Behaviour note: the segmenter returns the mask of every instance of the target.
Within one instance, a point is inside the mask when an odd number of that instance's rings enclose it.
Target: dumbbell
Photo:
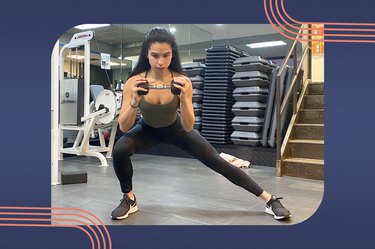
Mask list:
[[[158,90],[167,89],[171,89],[171,93],[174,95],[179,95],[181,91],[181,90],[175,87],[174,84],[176,84],[182,86],[182,84],[177,82],[173,82],[175,81],[173,79],[168,86],[162,85],[164,86],[157,86],[149,85],[148,81],[144,82],[146,83],[141,83],[137,85],[137,87],[141,87],[147,90],[147,92],[143,91],[138,91],[138,94],[141,95],[147,95],[150,89]]]

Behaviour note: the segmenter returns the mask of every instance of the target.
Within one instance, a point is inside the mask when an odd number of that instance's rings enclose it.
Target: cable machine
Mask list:
[[[107,159],[111,157],[113,147],[118,124],[117,119],[120,107],[115,95],[112,91],[102,89],[98,92],[96,87],[96,95],[93,86],[90,86],[90,42],[95,36],[94,31],[87,31],[74,34],[69,43],[63,46],[59,54],[59,123],[58,127],[59,131],[59,159],[63,160],[63,154],[74,154],[80,156],[88,156],[97,157],[100,161],[102,166],[108,166]],[[71,77],[73,73],[70,73],[70,77],[64,75],[64,52],[68,49],[75,49],[76,52],[75,57],[77,60],[77,51],[83,49],[84,53],[84,64],[83,77],[79,77],[77,69],[75,77]],[[63,139],[64,135],[64,131],[77,131],[72,147],[64,147]],[[100,146],[89,145],[90,137],[98,133]],[[104,136],[102,131],[109,128],[111,129],[108,145],[107,147]],[[93,101],[90,104],[90,90]],[[106,152],[106,156],[102,155]]]

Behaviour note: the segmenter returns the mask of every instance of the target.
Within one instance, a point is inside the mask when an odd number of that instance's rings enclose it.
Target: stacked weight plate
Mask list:
[[[270,76],[269,94],[267,102],[267,104],[264,116],[264,122],[262,132],[262,136],[261,143],[263,147],[268,147],[268,137],[270,132],[269,132],[272,121],[274,105],[276,85],[276,81],[277,75],[279,71],[279,67],[275,66]]]
[[[281,99],[283,99],[286,93],[289,89],[291,85],[292,78],[293,72],[293,67],[287,65],[285,70],[283,72],[280,77],[280,85]],[[275,104],[274,104],[272,112],[272,118],[270,122],[268,134],[267,138],[268,140],[268,144],[271,148],[276,146],[276,108]],[[281,116],[281,121],[280,119],[282,136],[285,132],[286,127],[287,129],[287,124],[289,124],[291,116],[289,111],[290,111],[289,105],[286,105],[285,109],[286,108]],[[291,100],[290,98],[289,102],[289,104]],[[274,95],[276,96],[276,92]]]
[[[232,77],[235,72],[233,65],[234,61],[241,56],[241,52],[230,46],[226,45],[227,46],[214,46],[211,48],[206,50],[206,66],[204,82],[203,102],[202,111],[202,134],[210,143],[217,144],[228,144],[232,143],[230,136],[233,132],[233,128],[231,122],[234,116],[231,110],[234,103],[233,95],[232,94],[234,87],[232,81]]]
[[[268,97],[270,81],[270,74],[273,68],[272,62],[269,61],[258,56],[249,56],[238,58],[234,63],[234,68],[236,72],[231,79],[236,87],[233,92],[233,96],[236,102],[233,106],[232,111],[235,116],[232,121],[232,125],[235,131],[231,134],[232,143],[240,145],[259,146],[261,141],[265,113]]]
[[[205,68],[206,68],[205,64],[203,64],[199,62],[194,62],[192,63],[186,63],[182,65],[184,71],[189,77],[192,82],[193,88],[193,105],[195,117],[194,129],[200,131],[202,126],[201,118],[202,112],[203,89],[204,79]]]

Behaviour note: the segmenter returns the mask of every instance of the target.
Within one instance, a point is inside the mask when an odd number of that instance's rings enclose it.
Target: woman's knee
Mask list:
[[[198,159],[200,159],[203,163],[207,164],[208,163],[217,163],[217,159],[220,158],[220,157],[216,150],[213,146],[209,145],[207,145],[200,148],[197,148],[198,156],[197,160]]]
[[[121,137],[116,143],[113,148],[112,155],[113,160],[120,160],[123,158],[127,158],[134,154],[135,152],[135,147],[134,149],[135,144],[133,140],[129,138],[125,137]]]

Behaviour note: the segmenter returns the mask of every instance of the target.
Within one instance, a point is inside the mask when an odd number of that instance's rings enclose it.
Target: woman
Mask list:
[[[277,197],[266,192],[244,172],[221,158],[217,152],[193,127],[195,119],[192,103],[192,83],[183,73],[174,36],[166,29],[162,27],[156,27],[146,34],[142,47],[139,60],[126,83],[123,92],[123,103],[118,120],[120,129],[125,133],[117,142],[113,150],[113,165],[121,186],[123,197],[119,206],[111,213],[112,219],[124,219],[138,210],[136,198],[133,192],[132,183],[133,170],[130,156],[137,152],[162,142],[171,143],[184,150],[213,170],[221,174],[233,183],[252,193],[266,202],[266,212],[273,215],[275,219],[290,219],[290,212],[284,208]],[[170,89],[157,90],[150,90],[147,95],[142,95],[148,91],[139,85],[145,83],[152,84],[157,86],[172,84],[181,91],[179,95],[173,95]],[[142,118],[133,128],[138,108],[142,111]],[[176,114],[179,106],[181,114]]]

